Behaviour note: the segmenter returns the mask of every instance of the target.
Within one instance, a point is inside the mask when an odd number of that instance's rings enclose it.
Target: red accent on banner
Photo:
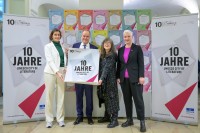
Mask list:
[[[92,25],[92,23],[90,23],[87,27],[86,25],[86,29],[83,30],[90,30],[90,29]]]
[[[118,31],[121,26],[122,22],[122,20],[117,26]]]
[[[44,84],[39,88],[32,94],[28,97],[22,102],[18,105],[24,112],[25,114],[26,112],[26,116],[27,114],[29,118],[31,118],[33,114],[33,112],[34,112],[39,101],[45,89],[45,84]]]
[[[134,30],[136,23],[133,23],[135,24],[131,25],[131,29]]]
[[[145,28],[148,30],[151,24],[151,22],[147,24]]]
[[[59,30],[61,30],[63,23],[63,21],[58,27]]]
[[[182,110],[187,102],[187,101],[189,98],[197,83],[194,83],[194,84],[178,95],[170,101],[167,103],[165,105],[171,113],[175,118],[177,120],[179,116],[182,111]]]
[[[146,50],[148,50],[151,44],[149,43],[145,45]]]
[[[94,81],[98,75],[99,74],[96,75],[87,81],[88,82],[94,82]]]
[[[74,31],[75,30],[77,25],[79,24],[77,22],[73,27]]]
[[[145,68],[146,71],[148,71],[151,65],[150,62]]]
[[[104,30],[107,24],[108,23],[106,23],[102,25],[102,30]]]

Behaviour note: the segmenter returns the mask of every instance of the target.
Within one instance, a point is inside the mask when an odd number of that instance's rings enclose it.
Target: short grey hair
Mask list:
[[[133,36],[133,32],[129,30],[124,30],[123,35],[124,37],[125,34],[129,34],[129,35]]]

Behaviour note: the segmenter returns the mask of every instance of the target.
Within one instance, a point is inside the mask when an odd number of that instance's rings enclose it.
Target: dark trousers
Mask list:
[[[106,118],[110,118],[110,113],[109,115],[105,106],[104,118],[105,117]]]
[[[86,116],[88,117],[92,117],[93,105],[93,87],[92,85],[76,84],[75,83],[76,93],[76,104],[77,116],[79,117],[83,117],[83,95],[85,91],[86,101]]]
[[[143,85],[141,85],[137,83],[131,83],[129,80],[129,78],[125,78],[123,83],[121,83],[121,87],[123,95],[125,105],[126,113],[127,118],[132,118],[133,107],[133,103],[132,98],[132,96],[135,104],[135,105],[137,116],[138,119],[140,120],[144,120],[144,109],[143,92]]]

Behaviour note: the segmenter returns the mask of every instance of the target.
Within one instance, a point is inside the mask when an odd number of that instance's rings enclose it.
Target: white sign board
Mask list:
[[[65,82],[74,83],[89,84],[94,85],[98,85],[98,81],[99,63],[99,50],[97,49],[82,49],[70,48],[68,52],[68,61],[67,72],[65,78]]]

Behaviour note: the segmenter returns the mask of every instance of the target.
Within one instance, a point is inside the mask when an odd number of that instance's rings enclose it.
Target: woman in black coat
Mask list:
[[[133,43],[133,40],[132,31],[126,29],[123,33],[124,43],[125,41],[125,46],[121,47],[118,51],[118,55],[117,72],[118,83],[120,83],[123,95],[125,105],[127,120],[126,122],[122,124],[122,127],[127,127],[133,125],[132,112],[133,112],[132,107],[133,109],[133,99],[135,104],[136,109],[137,117],[140,121],[140,131],[142,132],[146,132],[145,119],[145,110],[143,98],[143,85],[145,81],[144,78],[144,62],[143,53],[141,47]]]
[[[110,124],[108,124],[107,128],[112,128],[116,126],[118,126],[118,120],[119,102],[118,92],[116,76],[116,66],[117,56],[115,48],[113,42],[110,38],[106,38],[102,43],[101,47],[100,60],[100,72],[99,85],[102,85],[103,92],[105,105],[105,109],[107,113],[111,116],[111,120]]]

